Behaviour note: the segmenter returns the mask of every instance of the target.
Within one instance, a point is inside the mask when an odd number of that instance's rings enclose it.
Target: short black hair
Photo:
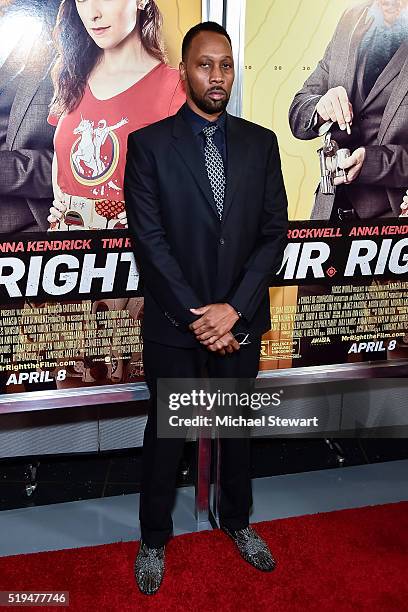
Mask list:
[[[184,37],[182,44],[182,60],[184,61],[192,41],[200,32],[214,32],[222,35],[226,37],[231,47],[232,47],[231,39],[228,33],[224,27],[217,23],[212,21],[206,21],[198,24],[194,26],[188,31]]]

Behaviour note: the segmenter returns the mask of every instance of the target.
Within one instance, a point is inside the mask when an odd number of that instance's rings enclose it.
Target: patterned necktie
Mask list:
[[[216,125],[204,127],[203,132],[206,140],[204,150],[206,171],[207,172],[220,220],[222,220],[224,200],[226,179],[225,178],[224,166],[222,157],[217,147],[214,143],[213,138],[214,134],[219,127]]]

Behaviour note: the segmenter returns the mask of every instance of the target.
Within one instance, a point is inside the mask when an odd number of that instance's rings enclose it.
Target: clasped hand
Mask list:
[[[191,308],[190,311],[196,315],[202,316],[188,327],[195,335],[197,340],[207,348],[210,352],[217,352],[222,355],[236,351],[240,349],[240,345],[234,337],[230,330],[239,318],[238,314],[232,306],[226,303],[217,303],[203,306],[199,308]]]

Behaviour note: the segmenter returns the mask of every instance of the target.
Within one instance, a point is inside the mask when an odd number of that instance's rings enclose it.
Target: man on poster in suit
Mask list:
[[[289,119],[292,132],[299,139],[313,139],[329,130],[341,148],[349,148],[352,154],[342,165],[346,170],[346,179],[334,179],[338,185],[335,196],[323,194],[317,190],[311,219],[329,219],[335,221],[399,216],[401,203],[407,184],[408,150],[408,13],[406,0],[370,0],[346,10],[341,19],[321,61],[294,98],[289,111]]]
[[[136,580],[143,593],[157,592],[163,578],[165,545],[172,533],[171,511],[174,498],[177,469],[184,443],[184,439],[162,439],[156,433],[156,381],[161,378],[198,378],[205,366],[210,377],[255,378],[258,372],[261,337],[270,327],[268,283],[281,264],[287,231],[287,203],[276,136],[273,132],[228,114],[226,109],[234,79],[234,68],[230,38],[224,29],[213,21],[194,26],[185,36],[182,50],[181,77],[186,84],[187,102],[175,116],[130,134],[125,179],[125,196],[128,221],[144,283],[145,309],[143,328],[145,373],[151,400],[143,447],[143,471],[140,502],[141,542],[135,566]],[[220,522],[222,528],[234,541],[244,559],[263,571],[273,570],[275,562],[266,544],[249,525],[249,513],[252,500],[249,462],[250,440],[246,437],[222,439]]]
[[[6,233],[48,230],[47,218],[53,197],[51,174],[54,128],[47,123],[47,117],[53,93],[53,86],[49,75],[54,53],[51,41],[51,31],[55,18],[58,1],[45,3],[37,0],[0,0],[0,167],[0,231]]]

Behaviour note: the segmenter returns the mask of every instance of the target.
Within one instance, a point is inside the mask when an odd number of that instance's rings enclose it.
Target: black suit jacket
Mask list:
[[[179,110],[176,115],[129,134],[124,187],[128,222],[143,280],[145,300],[143,338],[172,346],[193,347],[199,344],[187,326],[197,318],[188,309],[216,302],[228,302],[244,315],[231,331],[246,331],[259,335],[270,329],[269,282],[281,264],[287,230],[287,201],[282,175],[277,140],[274,133],[253,123],[228,115],[226,125],[228,157],[223,220],[219,220],[202,153],[190,127]]]

